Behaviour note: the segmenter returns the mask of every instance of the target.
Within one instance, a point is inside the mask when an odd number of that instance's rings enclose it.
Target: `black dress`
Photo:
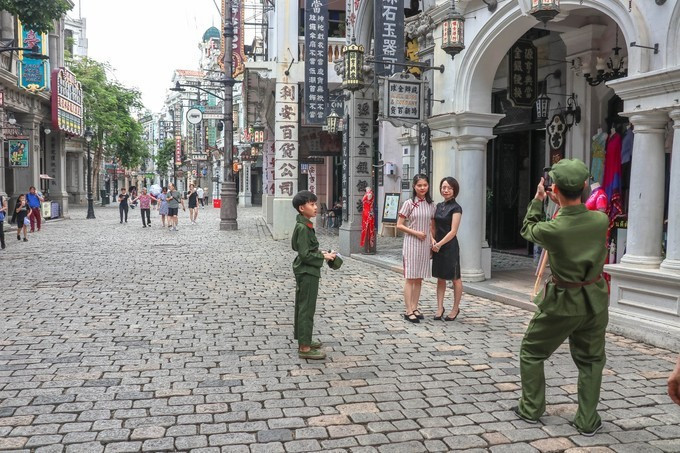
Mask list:
[[[443,245],[439,251],[433,254],[432,265],[432,276],[436,278],[447,280],[457,280],[461,278],[459,244],[456,236],[450,241]],[[451,230],[452,218],[455,213],[462,213],[462,207],[453,199],[447,202],[442,202],[437,204],[434,217],[435,225],[435,240],[439,243]]]

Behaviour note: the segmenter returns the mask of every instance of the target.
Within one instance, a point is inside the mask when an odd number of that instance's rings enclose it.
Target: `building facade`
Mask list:
[[[7,51],[0,52],[0,90],[2,97],[0,108],[0,141],[2,148],[0,155],[0,194],[8,197],[11,210],[18,196],[28,192],[30,186],[34,186],[43,193],[51,203],[49,213],[51,217],[69,216],[69,202],[79,202],[84,193],[83,185],[80,181],[83,165],[82,158],[66,159],[70,151],[79,152],[70,148],[70,140],[82,132],[82,111],[74,112],[73,125],[60,130],[52,111],[52,70],[65,67],[66,18],[55,21],[52,32],[41,34],[23,28],[14,16],[3,10],[0,14],[0,37],[3,47],[29,47],[38,46],[39,53]]]

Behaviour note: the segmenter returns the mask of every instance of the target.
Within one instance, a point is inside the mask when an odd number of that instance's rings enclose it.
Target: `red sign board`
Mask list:
[[[65,68],[59,68],[52,71],[52,123],[55,130],[62,131],[70,135],[79,136],[83,136],[83,91],[80,83],[72,72]]]

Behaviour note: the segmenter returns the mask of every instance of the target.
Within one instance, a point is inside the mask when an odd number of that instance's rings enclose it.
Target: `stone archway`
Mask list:
[[[535,19],[524,14],[519,4],[508,2],[498,9],[493,20],[483,25],[465,51],[463,64],[456,85],[454,111],[469,111],[481,113],[489,113],[491,106],[491,90],[496,69],[511,46],[521,35],[536,24]],[[565,0],[561,2],[563,13],[572,9],[585,7],[594,9],[605,14],[617,23],[620,28],[626,43],[633,41],[646,41],[649,33],[636,7],[630,14],[621,3],[607,0]],[[629,74],[644,72],[649,68],[649,55],[641,53],[639,48],[631,48],[629,52]]]

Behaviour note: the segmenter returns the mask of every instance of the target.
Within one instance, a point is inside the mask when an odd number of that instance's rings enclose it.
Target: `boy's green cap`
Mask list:
[[[584,182],[589,178],[590,174],[584,162],[578,159],[563,159],[552,166],[552,168],[549,174],[555,184],[561,189],[568,191],[576,192],[584,188]]]

